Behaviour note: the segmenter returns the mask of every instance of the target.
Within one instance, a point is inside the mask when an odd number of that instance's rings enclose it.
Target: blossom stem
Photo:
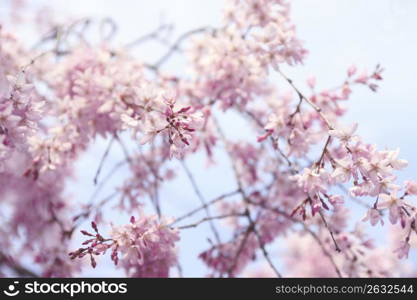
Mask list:
[[[210,227],[218,243],[222,243],[221,242],[220,236],[211,216],[211,213],[209,207],[207,206],[207,202],[205,198],[202,194],[199,188],[193,175],[186,164],[184,160],[181,160],[181,164],[191,184],[196,195],[200,201],[203,206],[207,216],[207,220],[209,221],[210,225]]]
[[[194,228],[203,223],[209,221],[223,219],[235,217],[239,217],[246,216],[246,214],[244,213],[233,213],[235,214],[230,214],[215,216],[207,217],[203,218],[196,222],[192,224],[181,226],[177,227],[177,229],[183,229]]]
[[[299,102],[294,113],[290,116],[297,114],[300,110],[301,105],[303,101],[307,102],[317,113],[326,124],[329,130],[333,130],[334,128],[333,126],[328,119],[323,113],[321,108],[314,103],[303,94],[293,82],[293,80],[288,77],[278,68],[277,70],[280,75],[287,81],[297,94],[299,98]]]
[[[95,186],[98,182],[98,178],[100,174],[105,161],[108,156],[112,146],[115,139],[114,135],[110,140],[108,145],[101,159],[93,181]]]

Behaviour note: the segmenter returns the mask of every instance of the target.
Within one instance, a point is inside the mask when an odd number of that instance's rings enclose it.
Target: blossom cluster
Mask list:
[[[89,255],[91,266],[95,268],[97,264],[95,257],[100,255],[104,255],[108,250],[111,251],[111,259],[117,266],[119,262],[119,254],[123,256],[120,263],[130,277],[167,277],[169,274],[169,269],[176,264],[177,258],[175,244],[179,239],[178,232],[174,229],[170,228],[167,220],[158,221],[157,216],[142,216],[137,220],[132,216],[129,224],[120,226],[113,226],[109,238],[105,238],[100,234],[96,223],[92,222],[91,226],[94,232],[89,232],[82,229],[81,233],[89,238],[83,243],[84,247],[69,253],[71,259],[82,258]]]
[[[270,91],[266,80],[270,67],[276,68],[283,63],[293,64],[301,62],[306,52],[301,43],[296,37],[294,28],[289,19],[289,5],[284,1],[248,1],[230,0],[225,15],[225,30],[213,30],[200,37],[195,38],[190,55],[191,62],[194,68],[196,93],[211,101],[220,102],[222,108],[227,109],[231,107],[243,107],[257,96],[265,96]]]
[[[361,71],[355,66],[348,67],[340,86],[319,90],[316,77],[307,78],[304,86],[288,77],[285,70],[302,64],[308,52],[297,33],[291,18],[291,2],[286,0],[227,0],[221,26],[196,29],[181,35],[175,42],[164,36],[165,24],[150,34],[124,46],[116,44],[112,39],[118,28],[110,18],[100,22],[100,30],[109,25],[115,30],[98,41],[89,41],[86,32],[96,22],[89,19],[56,23],[54,18],[46,20],[52,33],[42,37],[37,45],[30,48],[0,26],[0,185],[2,225],[0,231],[0,275],[67,277],[82,274],[86,262],[94,268],[109,252],[111,262],[130,277],[171,277],[175,266],[181,276],[181,261],[177,254],[181,231],[208,225],[209,235],[195,256],[205,264],[209,277],[235,277],[247,274],[249,267],[265,263],[258,275],[289,276],[361,277],[414,275],[406,261],[416,244],[417,207],[413,203],[417,194],[417,180],[398,181],[398,174],[409,164],[400,156],[400,150],[381,149],[360,136],[361,127],[356,123],[346,127],[342,118],[348,113],[347,103],[358,87],[377,93],[384,69],[379,65],[370,72]],[[74,194],[73,182],[77,161],[100,139],[109,144],[102,155],[98,153],[98,168],[91,183],[95,190],[90,200]],[[212,199],[207,199],[199,177],[194,175],[194,164],[202,157],[207,159],[207,168],[220,167],[221,179],[233,180],[229,190]],[[148,41],[157,41],[168,47],[157,62],[150,63],[130,50]],[[189,190],[199,201],[198,206],[172,219],[166,219],[168,203],[178,209],[188,206],[183,179],[189,180]],[[389,224],[391,237],[383,247],[364,228],[369,222],[372,226]],[[188,65],[167,73],[163,65],[175,54],[183,55]],[[241,130],[243,138],[239,140],[229,136],[227,119],[231,117],[245,125]],[[111,170],[108,165],[115,143],[124,157]],[[119,175],[113,194],[98,200],[104,187],[114,178]],[[123,225],[114,225],[117,213],[123,216],[136,215]],[[91,231],[81,230],[81,235],[88,238],[77,247],[80,229],[91,220]],[[170,184],[174,184],[180,193],[161,193]],[[102,234],[98,228],[111,226],[110,234]],[[355,215],[358,204],[364,214],[362,218]],[[27,261],[32,261],[36,268],[24,267]],[[275,267],[278,260],[285,271]]]

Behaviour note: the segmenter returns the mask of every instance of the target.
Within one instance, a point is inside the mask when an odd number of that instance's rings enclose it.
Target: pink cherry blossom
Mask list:
[[[410,248],[410,244],[408,242],[402,241],[400,247],[395,250],[394,252],[397,253],[399,259],[404,258],[408,258]]]
[[[374,226],[379,223],[381,223],[382,226],[384,223],[381,214],[377,209],[373,208],[372,208],[368,210],[366,215],[363,219],[364,222],[368,221],[370,222],[372,226]]]
[[[164,220],[161,222],[157,221],[156,215],[152,217],[141,217],[136,220],[132,218],[131,223],[123,226],[113,227],[110,237],[114,242],[118,252],[122,255],[121,261],[128,274],[135,277],[168,277],[170,267],[174,266],[177,260],[176,255],[175,244],[179,239],[178,232],[168,227],[168,223]]]
[[[413,195],[417,195],[417,182],[415,181],[406,181],[404,182],[405,186],[405,189],[407,194]]]
[[[336,86],[322,86],[320,78],[314,74],[298,81],[292,78],[301,64],[308,65],[306,44],[301,40],[292,18],[292,2],[287,0],[226,0],[219,19],[211,26],[196,28],[178,35],[171,24],[164,24],[149,34],[124,42],[124,28],[111,18],[79,18],[62,13],[51,16],[31,6],[11,5],[9,15],[18,14],[22,17],[11,24],[7,16],[0,23],[0,190],[1,200],[0,253],[0,276],[67,277],[83,276],[90,267],[102,277],[101,266],[117,268],[118,272],[130,277],[159,277],[182,276],[183,259],[199,259],[207,277],[236,277],[249,274],[312,277],[387,277],[416,275],[407,257],[415,250],[417,229],[416,180],[402,181],[408,162],[388,139],[382,149],[361,134],[369,129],[358,123],[347,124],[350,103],[359,87],[376,93],[383,78],[383,68],[379,65],[369,72],[356,65],[347,66]],[[160,45],[162,54],[155,52],[155,60],[149,60],[140,47],[149,42]],[[391,235],[384,242],[368,225],[387,224]],[[21,27],[29,29],[37,43],[29,46]],[[196,230],[196,235],[186,235],[187,230]],[[77,189],[81,182],[85,190]],[[130,221],[120,221],[131,215]]]
[[[358,124],[355,123],[349,127],[332,130],[329,131],[329,134],[339,139],[340,139],[341,142],[346,143],[350,142],[355,136],[354,134],[357,129],[358,125]]]
[[[379,197],[381,200],[378,205],[378,208],[384,209],[388,209],[389,211],[389,218],[392,224],[398,223],[397,222],[397,221],[402,213],[402,209],[403,203],[402,199],[401,199],[397,197],[397,193],[394,189],[394,191],[392,191],[390,195],[384,194],[380,194]]]

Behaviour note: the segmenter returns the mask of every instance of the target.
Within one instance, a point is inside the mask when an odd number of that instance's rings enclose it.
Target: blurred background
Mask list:
[[[304,65],[283,70],[302,88],[306,90],[305,80],[313,74],[317,79],[317,90],[334,87],[343,82],[348,66],[355,64],[361,69],[372,70],[378,62],[385,68],[384,79],[377,94],[361,86],[356,87],[350,101],[346,104],[349,108],[345,123],[359,122],[358,133],[368,142],[377,144],[380,149],[401,147],[400,157],[409,160],[409,167],[398,174],[400,181],[417,177],[417,160],[415,153],[417,142],[417,85],[415,73],[417,69],[417,36],[415,32],[417,25],[417,0],[292,0],[292,18],[297,27],[298,36],[304,41],[309,53]],[[103,0],[26,0],[26,4],[31,8],[23,11],[20,18],[30,18],[32,9],[41,9],[45,15],[52,15],[58,22],[62,18],[92,17],[98,19],[109,17],[115,21],[118,27],[113,44],[121,46],[156,29],[162,23],[173,24],[173,40],[182,33],[191,29],[209,25],[214,26],[219,25],[222,19],[223,0],[196,1],[192,0],[155,0],[151,1]],[[227,158],[220,152],[215,154],[215,159],[219,166],[208,169],[205,157],[197,154],[187,161],[206,199],[210,199],[234,189],[235,185]],[[90,199],[97,187],[92,183],[95,173],[108,142],[100,139],[77,163],[76,178],[68,184],[68,194],[72,196],[75,202]],[[196,255],[208,247],[207,236],[211,234],[206,224],[181,232],[180,258],[185,276],[205,276],[207,271]],[[174,217],[200,205],[182,169],[178,165],[178,178],[167,184],[161,195],[162,210]],[[235,140],[255,141],[256,135],[247,133],[248,129],[232,115],[227,115],[223,121],[227,135]],[[158,43],[151,43],[131,50],[140,60],[152,62],[157,60],[167,49]],[[128,168],[120,168],[100,193],[98,197],[107,197],[128,175]],[[94,270],[85,267],[85,276],[123,276],[107,261]],[[9,29],[29,46],[34,44],[40,37],[33,34],[32,28],[17,26]],[[187,72],[184,60],[178,55],[163,67],[165,71],[181,74]],[[123,158],[122,150],[114,147],[104,165],[103,174]],[[0,0],[0,19],[10,20],[10,7],[21,1]],[[126,216],[117,215],[108,207],[109,219],[116,223],[127,223]],[[371,228],[380,237],[378,242],[383,243],[386,230],[379,228]],[[358,221],[365,212],[361,209],[354,209]],[[288,86],[277,80],[281,90],[289,90]],[[417,255],[415,248],[411,254],[414,262]],[[280,251],[279,241],[274,251]]]

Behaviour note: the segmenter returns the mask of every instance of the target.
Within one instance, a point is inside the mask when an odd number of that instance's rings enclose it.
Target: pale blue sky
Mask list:
[[[293,19],[297,26],[298,34],[304,41],[310,53],[303,66],[285,71],[302,87],[307,77],[313,74],[317,76],[318,89],[335,86],[343,80],[346,69],[354,62],[360,67],[372,70],[377,63],[381,63],[386,70],[379,92],[375,94],[362,87],[355,88],[352,100],[348,102],[350,109],[345,122],[359,122],[359,132],[367,141],[376,143],[381,148],[401,148],[401,157],[410,161],[410,167],[400,175],[400,179],[417,178],[417,159],[414,152],[417,145],[416,129],[417,125],[417,88],[415,70],[417,70],[417,36],[415,32],[417,25],[417,0],[293,0]],[[45,3],[57,9],[58,13],[100,17],[112,17],[119,25],[118,41],[124,43],[151,31],[157,27],[162,15],[164,20],[174,23],[176,34],[201,26],[219,24],[223,0],[196,1],[192,0],[156,0],[150,1],[140,0],[134,1],[112,0],[58,0],[52,1],[40,0],[36,4]],[[185,276],[200,276],[205,275],[204,267],[196,257],[199,250],[205,249],[208,245],[206,241],[207,227],[203,226],[198,229],[183,232],[180,251]],[[205,160],[197,156],[188,163],[195,167],[196,178],[208,199],[227,191],[233,190],[234,184],[229,172],[224,168],[205,170]],[[82,159],[78,165],[78,184],[70,190],[77,200],[87,199],[94,190],[92,179],[105,145],[105,141],[100,141]],[[189,191],[187,179],[181,176],[178,180],[168,186],[161,196],[164,202],[163,209],[177,215],[188,208],[192,208],[199,205],[198,199]],[[155,59],[162,53],[162,48],[145,47],[137,50],[137,55],[146,59]],[[240,124],[231,121],[227,123],[229,135],[235,138],[247,138]],[[91,276],[116,275],[110,266],[103,265],[96,270],[84,273]],[[125,172],[122,171],[115,176],[115,180],[103,192],[103,197],[111,192],[111,188],[121,181]],[[182,60],[174,60],[166,69],[177,72],[183,69]],[[122,156],[121,152],[116,150],[111,153],[107,166],[111,168],[111,161],[118,161]],[[228,163],[220,154],[217,161],[222,164]],[[278,81],[283,90],[289,88]]]

